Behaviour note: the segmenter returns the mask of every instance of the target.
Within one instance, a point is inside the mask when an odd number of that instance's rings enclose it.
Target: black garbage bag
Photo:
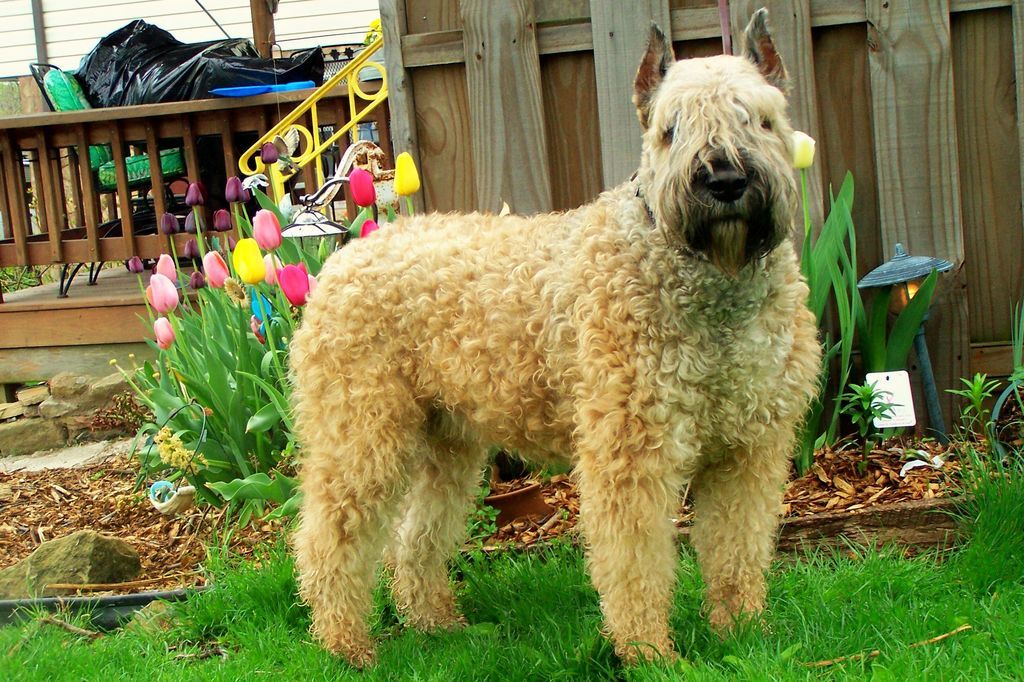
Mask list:
[[[208,98],[213,88],[260,85],[312,80],[319,86],[323,81],[324,59],[319,47],[299,52],[290,57],[272,60],[260,57],[248,39],[232,39],[186,44],[179,41],[166,31],[141,20],[135,20],[101,39],[91,52],[83,58],[76,75],[87,97],[95,108],[192,100]]]

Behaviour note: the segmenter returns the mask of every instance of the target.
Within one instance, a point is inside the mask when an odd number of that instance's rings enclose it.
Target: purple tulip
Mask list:
[[[197,234],[197,220],[195,212],[189,212],[186,217],[185,222],[185,232],[191,234]],[[199,229],[203,227],[201,219],[199,219],[198,225]]]
[[[174,214],[169,213],[165,213],[161,216],[160,225],[160,229],[163,234],[168,235],[172,235],[180,232],[181,228],[180,221]]]
[[[205,205],[205,193],[200,183],[194,182],[188,186],[188,188],[185,199],[185,204],[191,207]]]
[[[218,232],[226,232],[232,229],[230,214],[224,209],[219,209],[214,213],[213,220],[213,229]]]
[[[194,290],[198,290],[206,286],[206,279],[201,271],[196,270],[190,275],[189,284],[190,288]]]
[[[275,163],[279,160],[279,154],[277,149],[272,142],[267,142],[262,145],[260,154],[262,162],[269,165]]]
[[[229,235],[227,238],[227,247],[229,252],[233,252],[237,244],[237,240],[233,236]]]
[[[184,246],[183,256],[188,259],[195,260],[199,259],[200,255],[198,245],[196,239],[189,239]]]
[[[250,197],[248,191],[242,186],[242,182],[236,175],[228,178],[225,189],[225,200],[231,203],[243,203],[248,201]]]
[[[137,256],[133,256],[128,260],[126,264],[129,271],[136,274],[141,274],[144,270],[144,266],[141,259]]]

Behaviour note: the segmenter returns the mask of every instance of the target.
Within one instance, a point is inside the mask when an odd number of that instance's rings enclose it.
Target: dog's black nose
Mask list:
[[[707,189],[715,199],[722,202],[733,202],[742,197],[749,183],[747,176],[732,168],[718,169],[708,175],[706,182]]]

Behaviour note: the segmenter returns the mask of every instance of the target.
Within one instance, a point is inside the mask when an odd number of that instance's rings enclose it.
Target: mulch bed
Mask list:
[[[161,515],[146,501],[144,492],[135,490],[138,467],[130,458],[120,457],[83,468],[30,472],[0,473],[0,568],[10,565],[30,554],[43,541],[88,528],[123,538],[138,549],[144,571],[139,579],[114,592],[177,588],[204,584],[202,567],[208,543],[221,545],[225,537],[229,550],[246,558],[260,542],[277,539],[286,530],[281,523],[255,525],[224,532],[221,510],[197,508],[172,519]],[[852,448],[821,451],[812,470],[789,484],[785,498],[785,514],[789,517],[801,517],[822,512],[852,511],[876,505],[954,496],[959,492],[962,464],[953,451],[934,443],[904,443],[896,441],[874,450],[863,465],[860,453]],[[571,477],[557,474],[543,484],[543,499],[557,511],[546,519],[513,521],[484,542],[485,549],[504,547],[527,547],[556,537],[574,534],[580,501]],[[948,459],[940,469],[917,468],[900,477],[900,468],[909,459],[928,459],[935,454]],[[692,521],[690,506],[684,502],[675,521],[682,528]],[[513,489],[529,480],[524,478],[504,484],[497,492]]]

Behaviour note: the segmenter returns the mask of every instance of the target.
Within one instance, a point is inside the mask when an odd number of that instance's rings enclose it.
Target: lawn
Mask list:
[[[623,670],[598,632],[600,623],[597,598],[587,579],[580,550],[565,544],[538,553],[466,556],[457,565],[461,604],[471,625],[459,632],[428,635],[403,630],[382,589],[377,592],[376,634],[380,639],[380,666],[361,675],[318,649],[307,635],[308,613],[297,601],[290,557],[282,545],[265,548],[258,561],[243,563],[216,554],[208,564],[219,587],[180,606],[175,626],[165,633],[119,632],[91,642],[59,629],[34,622],[0,630],[0,680],[136,680],[342,679],[389,680],[716,679],[1021,679],[1024,675],[1024,482],[1017,470],[1013,480],[984,485],[966,515],[972,535],[965,547],[941,561],[937,556],[904,557],[896,550],[853,550],[780,561],[771,573],[769,604],[763,628],[748,627],[723,643],[712,634],[700,614],[701,580],[691,553],[684,551],[679,566],[679,589],[672,621],[677,647],[687,657],[673,668],[653,665]],[[816,669],[804,664],[878,649],[879,655]],[[966,624],[972,628],[935,643],[911,646]],[[202,657],[222,649],[226,656]]]

